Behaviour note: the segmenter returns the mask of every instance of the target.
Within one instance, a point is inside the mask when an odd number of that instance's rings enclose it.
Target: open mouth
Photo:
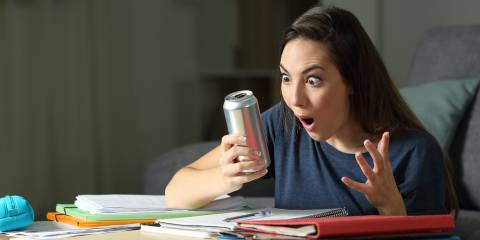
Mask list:
[[[312,118],[303,117],[299,117],[299,119],[303,126],[308,130],[312,128],[314,123],[314,119]]]
[[[314,120],[313,118],[302,118],[302,121],[308,125],[309,125],[313,124]]]

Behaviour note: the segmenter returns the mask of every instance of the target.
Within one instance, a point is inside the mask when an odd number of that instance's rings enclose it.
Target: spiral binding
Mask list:
[[[332,217],[347,216],[348,214],[348,212],[346,208],[344,207],[342,208],[332,209],[332,210],[320,213],[307,216],[299,218],[320,218],[324,217],[328,218]]]

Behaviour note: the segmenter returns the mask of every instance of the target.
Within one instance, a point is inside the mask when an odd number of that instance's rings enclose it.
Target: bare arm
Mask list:
[[[181,169],[176,173],[167,186],[165,191],[167,203],[170,207],[191,209],[200,207],[207,204],[217,197],[240,189],[244,183],[252,181],[261,177],[267,173],[265,163],[261,157],[253,150],[247,147],[241,146],[245,144],[245,138],[237,135],[227,135],[222,138],[222,144],[191,164]],[[253,161],[247,161],[237,162],[235,159],[239,156],[244,156]],[[258,171],[252,173],[243,173],[243,171],[249,169],[254,169]]]

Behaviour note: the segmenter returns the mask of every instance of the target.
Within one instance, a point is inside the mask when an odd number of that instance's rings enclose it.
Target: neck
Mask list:
[[[358,152],[366,152],[363,142],[367,139],[371,141],[375,144],[376,142],[372,135],[365,132],[359,124],[351,120],[346,123],[333,135],[325,141],[336,149],[342,152],[348,153],[352,154]]]

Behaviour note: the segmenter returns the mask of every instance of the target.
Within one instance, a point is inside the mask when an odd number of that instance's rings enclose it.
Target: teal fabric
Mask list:
[[[0,232],[15,230],[27,227],[34,222],[34,213],[32,208],[28,201],[22,197],[14,195],[12,196],[8,195],[0,198]]]
[[[439,81],[421,85],[402,88],[400,91],[406,102],[414,112],[425,127],[437,140],[444,149],[447,151],[454,137],[457,126],[469,104],[475,95],[480,81],[477,79],[454,79],[456,80]]]

